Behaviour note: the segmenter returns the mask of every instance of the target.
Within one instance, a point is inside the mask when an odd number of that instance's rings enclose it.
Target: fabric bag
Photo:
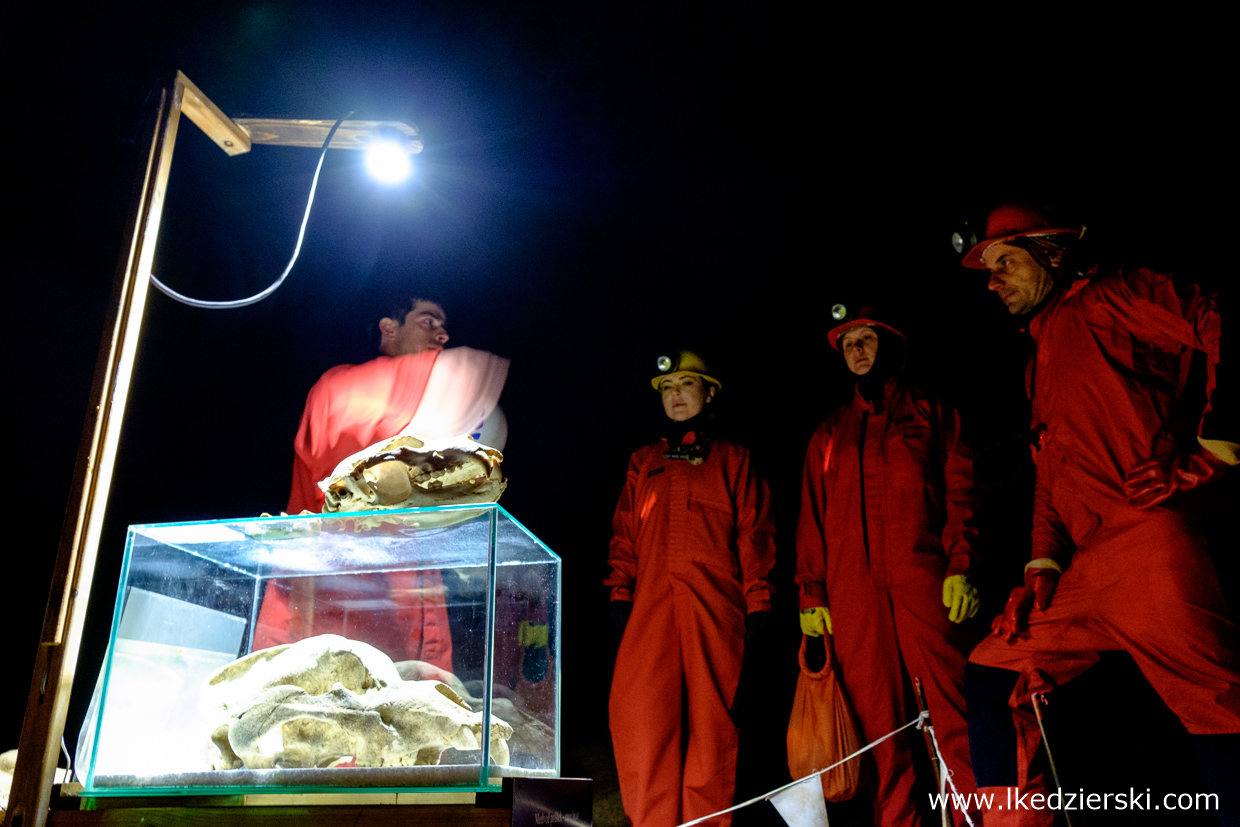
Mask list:
[[[836,763],[863,746],[849,702],[836,676],[834,658],[829,636],[825,636],[827,656],[822,671],[812,672],[806,661],[808,637],[803,634],[798,656],[800,671],[787,736],[788,763],[792,778],[798,779]],[[821,775],[824,800],[835,802],[848,800],[857,794],[862,784],[862,757],[859,756]]]

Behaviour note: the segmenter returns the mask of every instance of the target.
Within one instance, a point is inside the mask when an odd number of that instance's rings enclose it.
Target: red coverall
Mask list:
[[[316,484],[330,475],[341,460],[384,439],[395,436],[411,421],[421,400],[438,353],[431,351],[394,357],[382,356],[360,365],[342,365],[330,369],[318,380],[309,393],[294,445],[295,452],[292,488],[286,513],[296,514],[303,510],[322,511],[324,495]]]
[[[702,465],[664,458],[665,441],[646,446],[632,455],[625,485],[614,514],[614,535],[609,552],[611,599],[634,602],[620,646],[610,696],[610,724],[625,811],[636,827],[667,827],[732,806],[739,734],[728,713],[740,679],[746,613],[771,610],[770,572],[776,559],[768,487],[751,467],[747,450],[723,439],[715,441]],[[711,824],[726,827],[731,817],[722,817]]]
[[[315,635],[332,633],[369,642],[396,660],[423,660],[452,672],[452,649],[441,574],[438,570],[343,577],[294,578],[269,582],[255,629],[254,650],[296,641]],[[316,483],[330,474],[341,460],[387,437],[394,436],[410,422],[419,405],[439,351],[397,356],[382,356],[361,365],[338,366],[327,371],[310,391],[296,439],[292,489],[287,510],[292,515],[304,510],[321,511],[324,497]]]
[[[1143,511],[1129,507],[1122,486],[1127,471],[1147,458],[1177,450],[1173,417],[1182,397],[1194,349],[1207,353],[1208,392],[1213,390],[1222,326],[1214,297],[1146,269],[1077,280],[1054,296],[1028,326],[1037,346],[1026,376],[1035,428],[1042,432],[1037,452],[1032,556],[1055,560],[1064,570],[1048,610],[1031,612],[1028,637],[1009,644],[999,637],[990,637],[971,654],[971,662],[1021,673],[1009,702],[1014,711],[1018,740],[1018,783],[1023,791],[1042,791],[1044,774],[1029,767],[1041,740],[1030,705],[1030,694],[1065,683],[1098,661],[1098,651],[1126,650],[1191,734],[1240,733],[1240,634],[1229,616],[1212,563],[1195,526],[1192,497],[1174,496],[1162,506]],[[1020,814],[1026,824],[1051,823],[1052,810],[1029,810]],[[1235,434],[1208,435],[1235,440]]]
[[[882,737],[917,715],[910,677],[922,678],[936,736],[957,788],[964,794],[974,791],[962,690],[965,662],[978,635],[969,628],[949,621],[941,596],[945,576],[970,573],[974,566],[974,480],[972,452],[960,439],[958,412],[924,391],[904,385],[898,376],[885,380],[882,398],[871,405],[857,390],[853,400],[833,413],[817,428],[808,448],[797,539],[800,609],[827,605],[832,616],[834,649],[842,678],[866,742]],[[878,771],[874,796],[876,822],[884,825],[911,825],[921,823],[914,791],[913,750],[921,735],[907,731],[873,749]]]

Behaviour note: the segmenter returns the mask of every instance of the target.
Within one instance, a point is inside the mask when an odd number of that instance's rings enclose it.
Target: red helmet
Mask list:
[[[890,331],[902,339],[906,338],[903,333],[890,324],[880,321],[882,314],[877,313],[873,307],[863,306],[856,314],[852,314],[839,324],[828,332],[827,337],[830,344],[834,349],[839,350],[839,339],[849,330],[855,327],[865,326],[873,328],[883,328]]]
[[[971,249],[964,257],[961,265],[975,269],[987,269],[982,260],[983,253],[993,244],[1004,243],[1021,236],[1082,235],[1085,228],[1065,228],[1055,226],[1048,209],[1034,205],[1019,203],[1002,204],[990,212],[986,226],[986,238]]]

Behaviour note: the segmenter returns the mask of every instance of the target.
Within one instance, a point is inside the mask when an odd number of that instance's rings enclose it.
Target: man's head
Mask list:
[[[1083,233],[1083,229],[1064,228],[1043,206],[1019,203],[1007,203],[993,209],[987,218],[986,238],[967,253],[962,263],[965,267],[990,270],[988,288],[996,293],[1012,315],[1028,315],[1034,313],[1050,294],[1063,267],[1068,244]]]
[[[877,355],[879,340],[878,335],[874,328],[867,325],[860,325],[848,329],[839,339],[838,344],[849,370],[857,376],[862,376],[869,372],[873,366]]]
[[[983,264],[990,272],[987,289],[995,292],[1008,309],[1009,314],[1019,316],[1032,314],[1045,300],[1054,288],[1056,272],[1061,264],[1062,256],[1058,254],[1045,260],[1050,267],[1045,266],[1026,248],[1014,244],[998,243],[990,246],[982,255]]]
[[[384,355],[395,356],[420,353],[429,350],[442,350],[448,340],[446,329],[446,315],[438,303],[423,299],[414,299],[410,310],[402,316],[386,316],[379,321],[380,339],[379,349]]]

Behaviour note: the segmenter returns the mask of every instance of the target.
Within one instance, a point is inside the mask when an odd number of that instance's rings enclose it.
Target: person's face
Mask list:
[[[715,394],[715,387],[701,379],[699,375],[681,372],[668,375],[660,383],[663,407],[667,416],[676,421],[684,421],[698,415]]]
[[[442,350],[449,338],[446,332],[446,317],[442,308],[434,302],[420,300],[401,322],[388,318],[381,320],[380,326],[382,335],[381,348],[384,353],[390,356],[420,353],[427,350]]]
[[[856,375],[864,375],[870,371],[873,366],[878,347],[878,337],[875,331],[866,325],[846,331],[841,338],[840,349],[844,356],[848,369]]]
[[[994,244],[983,253],[983,262],[990,272],[988,289],[995,291],[1006,306],[1010,315],[1027,315],[1033,312],[1050,293],[1054,283],[1053,274],[1037,262],[1026,249],[1005,244]]]

